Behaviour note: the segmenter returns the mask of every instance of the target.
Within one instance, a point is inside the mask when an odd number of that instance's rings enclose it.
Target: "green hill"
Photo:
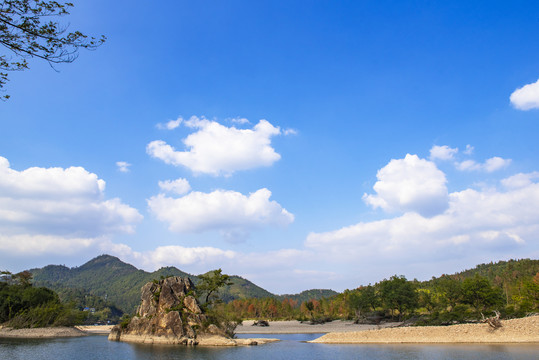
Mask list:
[[[305,290],[298,294],[289,294],[279,295],[278,298],[279,300],[290,299],[298,302],[298,304],[311,300],[319,300],[329,298],[338,294],[336,291],[328,289],[313,289],[309,290]]]
[[[87,293],[89,298],[98,297],[128,313],[133,313],[140,302],[140,288],[147,282],[167,276],[174,276],[189,277],[196,284],[199,280],[198,276],[186,273],[174,267],[165,267],[151,273],[138,269],[131,265],[123,262],[118,258],[108,255],[101,255],[78,267],[70,268],[59,265],[49,265],[42,268],[29,270],[33,275],[33,281],[36,286],[44,286],[57,291],[64,300],[74,300],[70,297],[74,293]],[[259,298],[276,298],[279,297],[258,286],[248,280],[238,276],[231,276],[232,285],[227,286],[221,290],[219,295],[223,301],[228,302],[236,299]],[[311,290],[311,298],[317,299],[321,296],[326,296],[326,290]],[[287,295],[287,297],[304,297],[299,293],[298,295]]]

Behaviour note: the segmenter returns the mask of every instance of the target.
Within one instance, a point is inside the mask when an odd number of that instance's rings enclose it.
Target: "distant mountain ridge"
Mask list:
[[[162,277],[171,276],[189,277],[195,284],[199,281],[199,277],[182,271],[174,267],[164,267],[154,272],[148,272],[138,269],[132,265],[122,262],[119,258],[105,254],[97,257],[78,267],[71,268],[61,265],[49,265],[42,268],[37,268],[28,270],[33,274],[33,281],[36,286],[44,286],[60,292],[67,289],[74,289],[81,290],[91,295],[100,297],[115,305],[125,312],[133,313],[140,300],[140,288],[148,282]],[[229,279],[234,283],[221,290],[220,297],[226,302],[238,299],[273,297],[271,298],[289,298],[302,301],[312,299],[319,299],[337,294],[335,291],[318,289],[308,290],[298,294],[278,296],[241,277],[232,275]]]

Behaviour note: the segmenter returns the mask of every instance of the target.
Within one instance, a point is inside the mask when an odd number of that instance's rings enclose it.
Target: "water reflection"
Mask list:
[[[496,344],[476,345],[472,344],[432,345],[393,344],[389,345],[344,345],[312,344],[304,342],[317,338],[321,334],[241,334],[242,338],[251,337],[278,338],[283,341],[258,346],[244,347],[191,347],[167,345],[153,345],[133,344],[108,341],[106,336],[91,336],[80,338],[73,338],[38,340],[0,339],[0,359],[20,360],[49,359],[70,360],[74,359],[107,360],[118,359],[153,360],[200,359],[241,360],[246,359],[269,360],[294,359],[301,360],[324,359],[379,359],[383,360],[396,359],[419,359],[450,360],[454,359],[481,360],[489,359],[498,360],[515,359],[519,360],[538,359],[539,344]]]

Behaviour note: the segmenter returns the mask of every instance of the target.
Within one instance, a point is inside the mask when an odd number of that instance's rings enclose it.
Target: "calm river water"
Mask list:
[[[312,344],[303,342],[318,337],[322,334],[296,334],[262,335],[245,334],[240,337],[266,337],[281,338],[281,342],[252,347],[212,348],[133,344],[108,341],[106,336],[95,335],[81,338],[68,338],[41,340],[0,339],[0,360],[30,360],[53,359],[65,360],[82,359],[108,360],[129,359],[143,360],[204,359],[245,360],[243,359],[269,360],[292,359],[298,360],[333,359],[441,359],[475,359],[479,360],[518,359],[539,359],[539,344],[529,345],[344,345]]]

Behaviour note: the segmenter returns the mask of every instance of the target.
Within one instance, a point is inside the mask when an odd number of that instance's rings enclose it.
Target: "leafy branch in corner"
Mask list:
[[[68,9],[74,6],[71,2],[61,3],[54,1],[30,0],[1,0],[0,5],[0,45],[9,50],[8,54],[0,54],[0,89],[2,89],[8,80],[8,71],[22,71],[29,68],[27,58],[38,58],[46,61],[54,68],[55,64],[72,62],[77,58],[79,48],[94,50],[105,42],[105,35],[99,38],[89,37],[79,31],[67,32],[67,26],[63,26],[58,22],[49,19],[62,17],[69,14]],[[5,101],[10,95],[5,95],[0,98]]]

